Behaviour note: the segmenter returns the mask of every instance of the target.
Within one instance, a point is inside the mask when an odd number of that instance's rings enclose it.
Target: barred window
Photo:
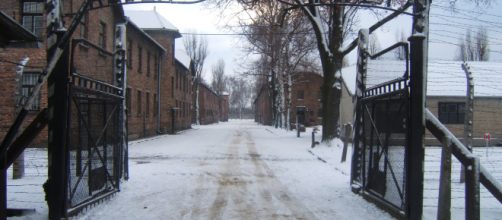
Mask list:
[[[142,47],[140,46],[138,46],[138,73],[141,73],[142,71]]]
[[[22,101],[21,104],[24,104],[32,93],[33,89],[37,83],[40,75],[40,73],[34,72],[24,72],[22,76],[22,89],[21,93],[22,97]],[[30,109],[28,110],[33,110],[35,111],[40,109],[40,92],[34,100]]]
[[[146,63],[147,67],[146,74],[148,78],[150,76],[151,64],[151,55],[149,51],[147,51],[147,61]]]
[[[138,90],[137,93],[137,115],[141,115],[142,111],[141,100],[141,91]]]
[[[44,27],[43,21],[44,5],[44,1],[40,0],[24,0],[23,3],[22,20],[22,24],[26,29],[30,31],[38,37],[41,38],[42,36],[43,31]]]
[[[457,102],[439,102],[438,105],[438,115],[440,122],[444,123],[445,124],[462,124],[464,123],[465,113],[465,103]]]
[[[150,93],[148,92],[146,92],[146,111],[145,109],[146,113],[146,117],[149,117],[150,111]]]
[[[126,91],[126,104],[127,114],[128,116],[131,115],[132,108],[131,107],[131,96],[132,96],[131,92],[131,88],[127,88]]]
[[[98,44],[101,48],[106,49],[106,24],[104,22],[100,22],[99,27],[99,33]]]
[[[132,40],[128,39],[127,42],[127,67],[130,69],[132,69]]]

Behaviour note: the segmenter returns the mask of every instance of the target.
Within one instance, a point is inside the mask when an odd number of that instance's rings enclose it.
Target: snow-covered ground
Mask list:
[[[297,139],[295,132],[259,125],[249,120],[233,120],[229,122],[203,126],[199,126],[176,135],[166,135],[130,142],[130,180],[122,183],[120,192],[103,202],[80,213],[75,219],[354,219],[393,219],[392,217],[361,197],[351,192],[349,181],[350,171],[350,155],[345,163],[340,162],[342,148],[343,144],[338,140],[333,141],[330,145],[322,144],[310,149],[310,128]],[[38,149],[31,149],[26,152],[26,158],[39,158],[35,160],[27,159],[27,163],[31,164],[36,162],[36,166],[28,166],[30,170],[37,167],[41,169],[42,174],[32,175],[20,180],[8,179],[9,207],[24,208],[36,208],[36,213],[20,219],[47,219],[47,209],[44,203],[41,185],[45,179],[46,166],[44,164],[46,152]],[[483,219],[497,219],[502,213],[501,205],[493,200],[482,200],[482,211]],[[431,175],[426,174],[426,190],[426,196],[437,196],[433,170]],[[429,199],[425,201],[424,219],[435,219],[435,199]],[[453,201],[452,208],[455,219],[463,217],[463,210]],[[436,152],[427,150],[426,168],[430,165],[427,161],[438,161]],[[502,151],[494,148],[489,153],[493,158],[496,152],[500,152],[498,160],[502,160]],[[28,188],[15,192],[20,185]],[[460,190],[464,188],[453,186],[454,190]],[[454,200],[462,199],[454,194]]]

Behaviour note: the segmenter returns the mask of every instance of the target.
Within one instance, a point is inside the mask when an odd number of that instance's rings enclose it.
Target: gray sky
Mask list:
[[[456,10],[452,11],[448,1],[433,1],[430,17],[430,46],[429,50],[430,60],[453,60],[456,54],[460,37],[465,36],[466,30],[471,28],[474,37],[478,27],[484,27],[488,30],[490,54],[490,61],[502,62],[502,14],[502,4],[494,0],[489,7],[475,5],[466,0],[456,2]],[[233,33],[224,28],[225,24],[232,24],[233,20],[229,18],[221,18],[219,10],[205,9],[204,4],[188,5],[155,4],[156,10],[165,17],[179,29],[181,33],[195,32],[206,34],[229,34]],[[226,74],[231,75],[241,71],[240,64],[246,62],[240,49],[245,40],[238,36],[208,35],[209,53],[205,66],[205,78],[209,81],[211,68],[219,59],[224,59],[226,64]],[[396,42],[396,34],[401,32],[408,36],[411,30],[411,17],[404,15],[387,24],[376,32],[382,49]],[[378,20],[369,11],[360,10],[360,27],[369,27]],[[137,4],[124,7],[139,10],[153,10],[154,4]],[[349,62],[353,64],[356,60],[355,53],[349,55]],[[182,44],[182,40],[178,40],[176,44]]]

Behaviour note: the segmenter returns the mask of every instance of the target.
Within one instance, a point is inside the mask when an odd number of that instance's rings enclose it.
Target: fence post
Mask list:
[[[345,124],[344,129],[344,133],[345,135],[344,140],[344,144],[342,154],[341,162],[345,162],[346,160],[347,153],[349,141],[351,141],[351,137],[352,129],[351,124]]]
[[[369,39],[369,29],[360,29],[358,37],[358,53],[356,83],[356,90],[353,99],[354,106],[353,113],[354,120],[353,125],[354,125],[353,140],[353,149],[351,169],[351,185],[355,186],[354,182],[359,182],[359,184],[362,184],[361,174],[362,164],[362,153],[363,155],[362,144],[360,138],[363,132],[362,124],[363,120],[363,113],[361,110],[361,104],[359,100],[363,95],[365,89],[367,66],[367,62],[368,58],[367,51]],[[352,191],[359,191],[354,186]]]
[[[467,86],[466,93],[465,109],[464,124],[464,137],[463,141],[464,145],[468,148],[468,150],[472,152],[473,136],[473,120],[474,98],[474,86],[473,77],[469,67],[467,63],[463,63],[462,68],[466,75]],[[460,175],[460,183],[463,183],[465,180],[465,168],[462,164]]]
[[[6,169],[3,168],[3,165],[0,164],[0,220],[2,220],[6,219],[7,205],[7,197],[6,193],[7,187],[7,174]],[[5,159],[2,161],[6,161]]]
[[[466,186],[465,195],[465,205],[466,215],[465,220],[476,220],[480,219],[480,163],[478,158],[474,156],[467,157],[468,161],[467,166],[465,170],[465,182]]]
[[[447,220],[451,219],[451,209],[450,211],[451,205],[451,163],[452,153],[449,144],[443,144],[441,152],[441,160],[440,177],[439,194],[438,199],[437,220]],[[443,141],[442,143],[448,143]]]

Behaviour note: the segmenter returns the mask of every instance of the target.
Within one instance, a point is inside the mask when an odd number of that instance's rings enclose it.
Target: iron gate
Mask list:
[[[410,119],[410,101],[408,47],[408,43],[398,43],[374,55],[362,54],[364,67],[359,67],[359,71],[364,70],[362,78],[363,86],[359,85],[360,91],[356,108],[356,116],[354,136],[354,152],[352,174],[352,182],[355,190],[361,192],[368,198],[376,202],[396,215],[405,216],[406,210],[406,186],[408,162],[407,157],[409,148],[408,143],[408,130]],[[395,50],[402,50],[404,59],[385,60],[385,54],[395,54]],[[396,70],[392,65],[401,65],[403,70]],[[372,61],[368,61],[368,57],[372,59],[374,65],[370,65]],[[367,89],[366,85],[371,85]]]
[[[70,115],[69,122],[70,125],[68,143],[68,153],[67,204],[68,204],[67,211],[70,215],[84,205],[99,198],[119,190],[119,186],[122,140],[119,130],[119,114],[122,98],[119,94],[120,89],[111,85],[75,74],[73,74],[70,86],[70,96],[71,98],[69,108]]]

